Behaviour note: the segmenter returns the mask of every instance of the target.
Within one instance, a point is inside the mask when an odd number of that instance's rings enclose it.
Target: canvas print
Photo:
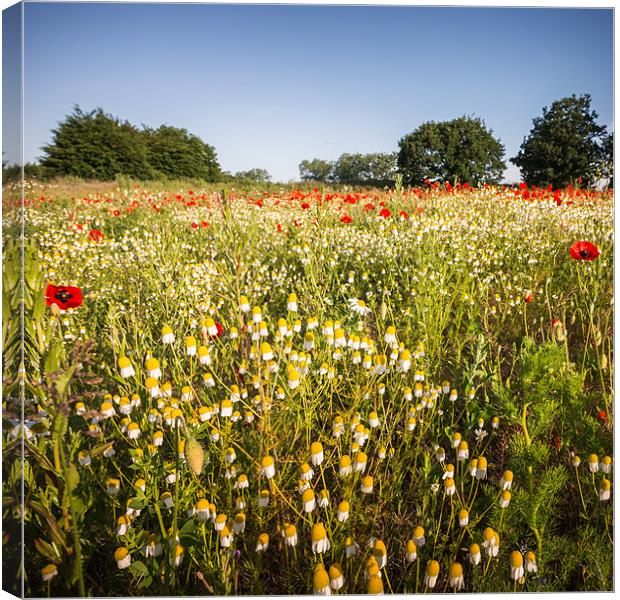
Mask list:
[[[2,513],[2,590],[17,597],[294,595],[605,591],[614,589],[613,118],[613,9],[569,7],[119,3],[25,1],[3,10]]]

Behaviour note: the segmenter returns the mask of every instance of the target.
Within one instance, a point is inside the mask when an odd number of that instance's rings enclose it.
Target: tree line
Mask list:
[[[430,181],[459,182],[475,185],[483,183],[499,184],[506,166],[504,160],[504,146],[480,118],[463,116],[449,121],[423,123],[414,131],[399,139],[399,152],[391,154],[343,154],[336,162],[317,159],[302,161],[299,166],[301,180],[369,186],[394,184],[397,172],[405,185],[414,186]],[[591,108],[591,96],[587,95],[567,97],[553,102],[550,108],[544,107],[542,116],[533,119],[533,128],[524,139],[519,151],[510,161],[520,168],[523,180],[529,185],[564,187],[579,180],[586,187],[606,178],[613,186],[613,133],[608,133],[606,127],[597,123],[598,114]]]
[[[222,171],[214,148],[185,129],[164,125],[157,128],[138,127],[104,112],[101,108],[85,113],[77,106],[53,131],[51,142],[42,149],[44,154],[38,164],[27,163],[24,167],[25,175],[46,178],[73,176],[85,179],[113,180],[120,175],[139,180],[166,179],[191,179],[209,182],[234,181],[258,184],[270,182],[271,177],[266,170],[257,168],[232,174]],[[298,165],[302,181],[374,187],[393,186],[398,176],[404,185],[417,186],[429,181],[459,182],[473,185],[500,183],[505,167],[503,145],[479,117],[464,116],[448,121],[423,123],[414,131],[402,137],[398,142],[399,150],[393,153],[344,153],[335,162],[321,159],[304,160]],[[591,107],[591,98],[588,94],[564,98],[543,109],[542,116],[534,118],[532,129],[524,139],[519,151],[510,161],[520,168],[523,180],[529,185],[563,187],[577,180],[587,187],[604,178],[613,183],[613,134],[597,121],[598,115]],[[20,167],[3,162],[3,180],[20,177]]]

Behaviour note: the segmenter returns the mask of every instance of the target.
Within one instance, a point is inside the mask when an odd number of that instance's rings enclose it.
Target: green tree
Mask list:
[[[143,133],[146,142],[148,162],[160,176],[167,178],[180,178],[201,179],[207,181],[215,181],[219,180],[221,172],[217,159],[215,149],[185,129],[164,125],[156,129],[145,128]]]
[[[392,185],[396,174],[396,154],[377,153],[361,154],[348,154],[346,153],[341,155],[335,163],[333,169],[332,177],[334,181],[338,183],[351,185],[380,186]]]
[[[334,163],[330,161],[315,158],[312,160],[303,160],[299,165],[300,178],[305,181],[316,181],[324,183],[330,181],[334,165]]]
[[[72,112],[56,129],[52,130],[52,142],[43,148],[45,155],[40,161],[45,173],[50,176],[70,175],[90,179],[112,180],[119,174],[139,179],[153,178],[154,172],[148,161],[146,141],[141,131],[129,123],[120,120],[103,112],[101,107],[85,114],[77,105]]]
[[[511,161],[521,169],[522,176],[526,183],[541,186],[551,185],[555,188],[561,188],[581,177],[583,184],[589,185],[597,181],[605,156],[606,127],[596,123],[598,115],[591,107],[591,97],[587,94],[579,96],[573,95],[553,102],[550,108],[544,107],[542,117],[533,118],[533,127],[521,145],[519,153]]]
[[[240,171],[235,174],[235,178],[239,180],[252,182],[259,183],[266,183],[271,181],[271,176],[266,169],[255,168],[247,171]]]
[[[402,175],[404,183],[408,185],[419,185],[427,179],[434,181],[465,182],[474,185],[484,182],[493,183],[499,182],[506,167],[503,161],[504,147],[480,118],[463,116],[449,121],[424,123],[413,132],[406,135],[399,141],[398,170]]]

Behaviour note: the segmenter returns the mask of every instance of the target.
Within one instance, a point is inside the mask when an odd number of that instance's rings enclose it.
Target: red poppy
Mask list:
[[[350,224],[352,222],[352,218],[350,215],[346,214],[340,218],[340,221],[346,224]]]
[[[383,208],[379,213],[382,218],[388,218],[391,216],[391,212],[389,209],[385,208]]]
[[[96,229],[92,229],[89,233],[89,236],[93,241],[98,242],[104,239],[104,235],[100,230]]]
[[[400,218],[404,220],[408,219],[409,216],[407,212],[403,210],[401,210],[399,214]]]
[[[607,414],[605,410],[600,410],[597,416],[597,417],[601,425],[603,425],[607,423]]]
[[[310,208],[310,204],[306,202],[305,202],[301,204],[301,208],[305,210],[309,209]]]
[[[533,294],[529,291],[525,294],[524,299],[526,303],[530,303],[534,298]]]
[[[599,256],[600,252],[596,245],[587,241],[577,241],[569,249],[569,253],[574,260],[594,260]]]
[[[45,294],[47,306],[51,306],[55,304],[61,309],[75,308],[81,305],[83,301],[82,292],[81,288],[74,286],[55,286],[51,284],[48,284]]]

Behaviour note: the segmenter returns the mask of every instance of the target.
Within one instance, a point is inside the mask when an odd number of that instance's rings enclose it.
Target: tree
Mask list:
[[[316,158],[312,160],[303,160],[299,165],[300,178],[305,181],[315,181],[325,183],[330,181],[331,176],[334,165],[334,163],[329,161]]]
[[[521,169],[522,177],[526,183],[541,186],[551,185],[555,188],[562,188],[581,177],[582,184],[590,185],[598,179],[605,157],[606,127],[596,123],[597,113],[590,108],[591,98],[589,94],[579,96],[573,95],[553,102],[550,108],[544,107],[542,117],[533,118],[533,127],[521,145],[519,153],[511,161]]]
[[[76,105],[73,112],[52,132],[52,142],[43,148],[45,154],[40,163],[47,176],[71,175],[87,179],[114,180],[118,174],[141,180],[157,178],[187,178],[217,181],[220,175],[220,169],[214,148],[186,130],[169,126],[162,126],[157,129],[144,128],[140,129],[127,122],[107,114],[100,108],[86,114]]]
[[[153,178],[154,172],[148,161],[146,141],[141,132],[128,122],[124,122],[103,112],[101,107],[86,114],[76,105],[73,112],[52,133],[52,143],[42,148],[46,154],[41,161],[41,165],[48,176],[70,175],[90,179],[112,180],[119,174],[141,179]]]
[[[484,182],[493,183],[499,182],[506,167],[503,161],[504,147],[480,118],[463,116],[450,121],[424,123],[413,132],[404,136],[399,142],[398,171],[402,174],[404,183],[408,185],[418,185],[427,180],[436,181],[465,182],[474,185]]]
[[[247,171],[243,171],[235,173],[235,178],[239,180],[243,180],[258,183],[266,183],[271,180],[271,176],[266,169],[255,168]]]
[[[217,181],[221,173],[216,154],[215,149],[184,129],[163,125],[156,129],[144,128],[147,150],[147,155],[149,163],[160,176],[167,178],[182,178],[201,179],[207,181]]]
[[[396,172],[396,154],[375,153],[363,154],[345,154],[340,156],[334,165],[332,176],[333,180],[338,183],[352,185],[360,185],[380,187],[393,184]]]

